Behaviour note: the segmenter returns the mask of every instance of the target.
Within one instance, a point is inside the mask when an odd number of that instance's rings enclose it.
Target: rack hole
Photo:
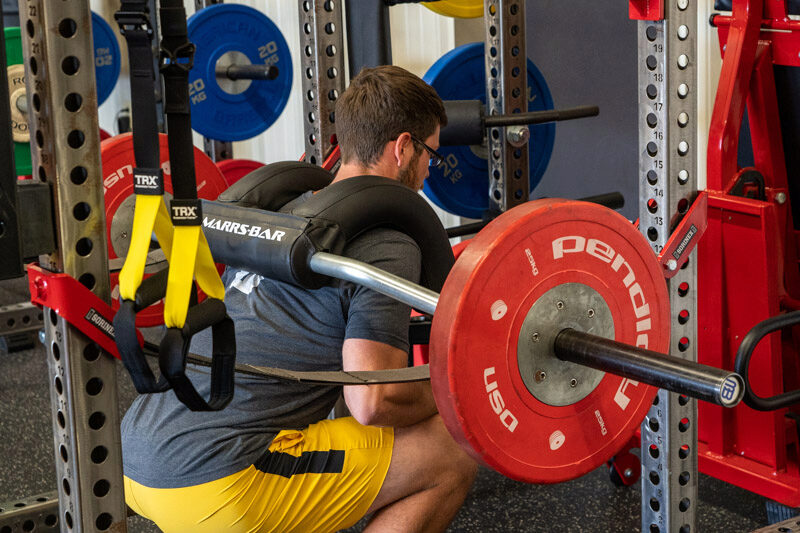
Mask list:
[[[38,64],[35,58],[31,56],[29,63],[30,69],[32,74],[35,75],[38,73]]]
[[[96,447],[92,449],[91,454],[91,458],[92,462],[96,464],[100,464],[104,462],[108,455],[108,451],[106,447],[101,445]]]
[[[330,22],[325,25],[325,32],[330,35],[334,33],[336,29],[335,24],[331,22]]]
[[[83,273],[78,279],[79,282],[84,285],[87,289],[92,290],[95,286],[96,280],[94,276],[90,273]]]
[[[30,532],[34,531],[35,527],[35,523],[31,520],[27,520],[23,523],[22,530],[26,532]]]
[[[648,211],[653,214],[657,212],[658,208],[658,204],[657,204],[656,200],[652,198],[648,200],[647,205]]]
[[[86,168],[82,166],[76,166],[71,170],[70,174],[70,178],[73,184],[80,185],[84,183],[88,177],[88,172]]]
[[[71,112],[77,112],[81,108],[82,102],[82,98],[80,94],[76,93],[70,93],[65,97],[64,104],[66,109]]]
[[[678,323],[682,325],[687,323],[690,315],[688,310],[684,309],[679,312],[678,317]]]
[[[489,28],[489,32],[492,37],[496,36],[497,32],[496,26],[492,25]]]
[[[680,485],[684,486],[689,483],[690,477],[690,473],[687,471],[683,471],[679,476],[678,480]]]
[[[658,238],[658,231],[653,227],[649,227],[647,231],[647,235],[650,240],[655,242]]]
[[[650,508],[655,512],[658,512],[660,509],[660,504],[657,498],[651,498],[649,504]]]
[[[685,512],[689,509],[691,502],[692,501],[688,498],[683,498],[679,503],[679,509],[681,512]]]
[[[651,524],[649,530],[650,528],[650,533],[660,533],[660,528],[655,524]]]
[[[106,423],[106,415],[100,411],[96,411],[89,416],[89,427],[95,430],[101,429]]]
[[[324,4],[324,9],[329,12],[332,12],[335,8],[335,4],[333,0],[326,0]]]
[[[689,339],[687,337],[683,337],[679,340],[678,347],[681,352],[685,352],[689,347],[690,343]]]
[[[63,444],[62,443],[59,447],[59,452],[61,457],[64,462],[68,462],[68,451],[65,445]]]
[[[85,346],[83,350],[83,356],[85,360],[90,362],[94,361],[98,359],[100,354],[100,350],[98,345],[94,343],[90,343]]]
[[[337,50],[335,46],[331,44],[326,47],[326,54],[328,57],[332,57],[336,54]]]
[[[86,220],[89,216],[91,212],[91,208],[88,203],[84,202],[78,202],[73,208],[73,215],[76,220],[82,221]]]
[[[652,157],[655,157],[658,153],[658,145],[654,142],[650,141],[646,146],[646,150],[648,154]]]
[[[44,143],[44,139],[41,130],[37,130],[35,135],[37,146],[42,149]]]
[[[310,23],[305,23],[303,27],[304,31],[304,33],[308,35],[311,34],[312,29]]]
[[[312,68],[307,68],[305,72],[308,79],[312,79],[314,74]]]
[[[657,38],[657,34],[658,34],[656,27],[651,25],[646,28],[646,36],[648,40],[652,42],[653,41]]]
[[[91,252],[93,247],[93,243],[91,239],[84,237],[77,241],[75,249],[78,254],[84,257],[88,256]]]
[[[40,181],[45,182],[47,181],[47,176],[45,168],[43,166],[39,166],[38,169],[38,174]]]
[[[35,34],[35,27],[32,21],[32,20],[29,19],[26,23],[26,29],[28,34],[30,38],[33,38]]]
[[[658,96],[658,91],[655,85],[651,84],[649,84],[646,88],[646,95],[647,95],[649,99],[653,100],[654,99]]]
[[[57,422],[60,428],[63,429],[65,428],[65,424],[66,424],[65,418],[63,412],[59,410],[57,413]]]
[[[655,56],[651,55],[649,55],[646,59],[646,65],[648,69],[652,71],[656,69],[658,65],[658,62]]]
[[[32,100],[33,100],[33,104],[34,108],[37,112],[40,111],[41,107],[41,101],[40,97],[38,93],[34,93]]]
[[[60,35],[65,38],[70,38],[76,33],[77,29],[77,24],[73,19],[69,18],[65,18],[60,22],[58,27]]]
[[[659,423],[657,419],[655,418],[650,418],[648,422],[648,425],[651,430],[651,431],[655,432],[659,431]]]
[[[80,130],[72,130],[68,135],[67,140],[70,147],[74,149],[77,149],[84,145],[85,137],[84,133]]]
[[[110,485],[109,481],[105,479],[101,479],[96,482],[93,487],[93,492],[96,497],[103,497],[108,494],[110,489]]]
[[[337,77],[338,75],[338,69],[335,67],[330,67],[327,71],[327,75],[329,79],[333,79]]]
[[[688,404],[690,400],[690,398],[686,395],[681,394],[680,396],[679,394],[678,401],[680,406],[684,406]]]
[[[108,530],[111,525],[113,520],[111,515],[108,513],[101,513],[96,520],[96,526],[99,530],[104,531]]]
[[[104,385],[102,379],[97,377],[93,377],[86,384],[85,388],[87,393],[91,396],[95,396],[99,394],[102,390]]]
[[[52,514],[46,516],[44,522],[47,527],[53,527],[56,525],[57,521],[57,516]]]
[[[658,120],[657,116],[653,113],[649,113],[646,118],[646,122],[649,127],[651,128],[655,128],[658,124]]]
[[[80,62],[77,57],[73,56],[68,56],[62,60],[61,68],[64,74],[69,75],[73,75],[77,73],[80,67]]]
[[[73,521],[71,513],[68,511],[66,512],[65,513],[65,521],[67,525],[68,528],[71,529],[73,528]]]
[[[330,101],[334,101],[338,99],[339,95],[338,90],[334,89],[331,89],[328,94],[328,98]]]
[[[689,284],[686,282],[682,282],[678,287],[678,292],[679,296],[683,297],[687,295],[689,290]]]
[[[688,418],[684,417],[679,421],[678,428],[680,432],[685,432],[689,429],[690,425],[690,422]]]
[[[658,178],[658,177],[657,173],[653,170],[649,170],[646,175],[647,180],[650,185],[654,185],[657,184]]]
[[[688,445],[682,445],[679,449],[678,453],[680,459],[685,459],[689,456],[690,452],[690,449]]]
[[[649,453],[651,457],[655,459],[659,457],[660,453],[658,446],[654,444],[651,444],[649,448]]]
[[[54,385],[57,392],[60,396],[63,392],[63,385],[60,377],[57,376],[54,381]]]
[[[512,36],[516,36],[518,34],[519,30],[519,26],[517,25],[512,25],[510,32]]]
[[[649,476],[650,482],[654,485],[659,485],[660,481],[660,477],[658,473],[655,471],[650,471]]]
[[[512,46],[511,53],[512,57],[517,57],[519,54],[519,47],[515,46],[513,48]]]
[[[51,308],[49,311],[50,321],[53,326],[57,326],[58,322],[58,315],[55,310]]]
[[[57,343],[53,342],[52,346],[52,350],[53,356],[56,361],[60,361],[60,349]]]
[[[516,15],[518,12],[518,5],[516,4],[512,4],[510,7],[510,12],[512,15]]]
[[[684,213],[688,210],[689,203],[687,199],[686,198],[682,198],[678,203],[677,208],[679,212],[679,213],[683,214]]]
[[[305,54],[307,57],[311,57],[313,50],[311,46],[309,45],[307,45],[304,49]]]
[[[62,481],[62,486],[64,491],[66,495],[70,495],[71,491],[71,487],[69,482],[67,478],[63,478]]]

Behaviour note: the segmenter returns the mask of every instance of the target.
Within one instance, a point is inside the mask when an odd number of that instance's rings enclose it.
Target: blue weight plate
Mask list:
[[[489,194],[487,152],[486,146],[447,146],[439,149],[446,161],[442,168],[432,168],[424,187],[424,192],[430,199],[444,210],[463,217],[480,219],[489,206]],[[426,72],[423,79],[433,87],[443,100],[479,100],[485,103],[486,82],[483,43],[471,43],[456,48],[443,56]],[[530,176],[530,191],[534,190],[544,174],[552,152],[555,136],[555,123],[532,126],[529,144]],[[548,87],[542,75],[532,61],[528,60],[527,64],[529,95],[529,111],[553,109],[553,102]]]
[[[92,26],[94,50],[95,70],[97,89],[98,104],[103,103],[111,94],[117,82],[120,72],[120,48],[115,34],[110,25],[98,14],[92,12]]]
[[[209,138],[224,141],[239,141],[254,137],[269,128],[281,114],[289,99],[292,83],[292,61],[287,43],[277,26],[267,17],[255,9],[243,5],[219,4],[202,9],[188,20],[188,36],[197,48],[189,78],[192,107],[192,129]],[[275,65],[279,70],[278,78],[270,81],[239,81],[235,85],[225,81],[220,85],[215,74],[217,63],[226,64],[231,60],[237,64],[246,63]]]

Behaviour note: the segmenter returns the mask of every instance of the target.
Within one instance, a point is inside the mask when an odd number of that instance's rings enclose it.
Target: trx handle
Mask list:
[[[159,365],[162,375],[170,384],[179,400],[193,411],[217,411],[223,409],[233,398],[234,386],[235,356],[236,352],[234,323],[227,313],[223,301],[213,298],[209,298],[201,303],[189,309],[183,328],[168,328],[161,342],[159,352]],[[193,335],[209,327],[212,329],[211,385],[210,395],[207,401],[199,394],[185,372],[188,351]]]
[[[800,311],[795,311],[769,318],[755,325],[745,336],[737,351],[734,368],[737,373],[743,377],[746,387],[744,403],[753,409],[761,411],[771,411],[795,405],[800,403],[800,390],[795,390],[769,397],[758,396],[753,390],[749,378],[749,372],[750,360],[756,347],[770,333],[800,324]]]
[[[225,288],[221,280],[202,229],[202,205],[197,195],[190,109],[191,105],[188,84],[189,72],[193,66],[195,47],[188,39],[185,8],[182,0],[161,0],[160,17],[162,38],[159,57],[159,68],[164,80],[165,92],[164,110],[167,116],[168,143],[174,197],[170,205],[170,216],[174,229],[164,308],[164,317],[167,331],[159,346],[159,366],[164,377],[171,386],[179,400],[193,411],[220,410],[228,404],[233,396],[235,355],[235,331],[233,323],[226,311],[224,301]],[[193,334],[210,327],[212,336],[212,364],[210,397],[207,401],[201,397],[185,373],[187,351]],[[208,297],[199,305],[191,305],[194,292],[194,279]]]

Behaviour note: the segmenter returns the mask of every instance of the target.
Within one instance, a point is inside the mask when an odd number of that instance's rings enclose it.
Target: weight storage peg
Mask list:
[[[286,40],[276,25],[262,13],[248,6],[233,4],[216,4],[200,10],[190,17],[187,23],[189,40],[196,45],[194,64],[189,76],[192,128],[209,139],[224,141],[240,141],[254,137],[269,128],[279,117],[288,102],[292,85],[292,60]]]
[[[444,104],[448,119],[448,125],[440,131],[440,146],[469,145],[479,145],[484,142],[487,129],[497,127],[525,126],[597,116],[600,108],[596,106],[582,106],[560,110],[545,110],[507,115],[485,115],[485,105],[478,100],[447,100]],[[520,143],[518,139],[508,139],[511,144],[519,147],[527,141],[530,134],[526,131],[524,140]]]

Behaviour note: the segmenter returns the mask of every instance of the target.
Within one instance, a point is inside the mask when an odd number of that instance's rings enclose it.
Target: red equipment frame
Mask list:
[[[789,309],[796,309],[800,292],[797,240],[792,219],[773,65],[800,66],[800,22],[789,19],[785,0],[733,0],[731,16],[716,15],[711,21],[719,30],[720,45],[724,59],[710,128],[707,165],[708,223],[706,234],[698,246],[698,362],[732,370],[739,343],[755,324]],[[800,507],[800,449],[797,420],[788,417],[790,409],[761,413],[742,404],[730,410],[701,402],[698,407],[698,448],[699,471],[792,507]],[[758,346],[754,354],[750,382],[757,395],[769,396],[797,388],[800,383],[799,342],[800,330],[776,332]],[[732,189],[744,172],[757,170],[763,177],[765,200],[732,195]],[[740,169],[737,164],[738,142],[746,103],[756,167]]]

